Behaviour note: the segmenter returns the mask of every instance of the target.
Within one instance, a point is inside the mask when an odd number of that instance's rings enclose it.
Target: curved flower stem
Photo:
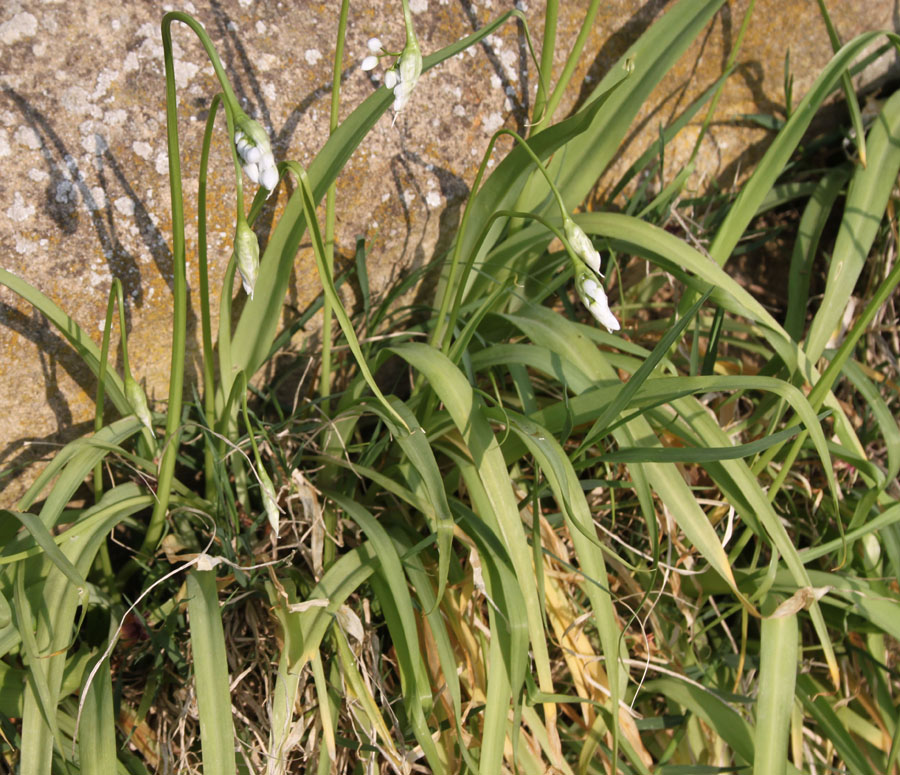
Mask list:
[[[177,121],[177,106],[171,32],[172,21],[183,21],[198,35],[215,69],[227,99],[236,100],[210,40],[202,26],[189,16],[179,12],[170,12],[164,16],[161,24],[166,80],[166,103],[172,230],[173,332],[166,433],[159,469],[156,502],[137,556],[144,558],[154,553],[162,535],[169,502],[180,438],[180,424],[184,382],[184,365],[186,350],[187,295],[184,212]],[[122,574],[126,579],[138,568],[133,560],[123,568]]]
[[[247,400],[247,385],[245,373],[241,372],[235,384],[240,386],[238,390],[241,398],[241,409],[252,449],[254,462],[258,466],[262,466],[262,460],[257,443],[255,439],[253,426],[251,425]]]
[[[323,293],[322,354],[319,391],[322,399],[321,409],[326,417],[330,417],[330,400],[332,373],[332,349],[334,308],[330,294]],[[333,134],[339,124],[340,91],[342,66],[349,8],[349,0],[342,0],[334,58],[330,114],[329,133]],[[330,275],[334,276],[334,256],[336,193],[336,183],[332,182],[326,191],[324,249],[324,262]],[[335,509],[329,507],[324,510],[323,517],[326,536],[334,536],[337,526],[337,517]],[[333,541],[325,540],[323,547],[322,567],[326,569],[334,562],[336,550]],[[326,436],[326,453],[332,452],[330,447],[340,442],[332,432]],[[327,467],[323,474],[327,477],[334,473]],[[327,749],[323,756],[328,756]]]
[[[224,100],[240,110],[240,104],[232,88],[213,44],[202,24],[188,14],[177,11],[172,11],[165,14],[162,21],[164,48],[165,57],[171,57],[171,39],[170,26],[173,21],[180,21],[189,27],[198,37],[212,65],[223,92]],[[166,42],[168,38],[168,49]],[[167,67],[169,59],[167,58]]]
[[[477,253],[482,243],[487,236],[494,221],[500,218],[515,218],[525,220],[533,220],[540,223],[563,243],[575,271],[585,268],[584,263],[579,259],[570,245],[563,231],[543,216],[536,213],[512,210],[498,210],[488,219],[475,243],[469,260],[466,264],[457,291],[457,296],[452,309],[457,310],[462,306],[462,296],[465,285],[465,279],[471,270],[474,257]],[[453,343],[447,356],[455,363],[460,359],[467,343],[463,341],[458,340]],[[454,315],[452,323],[454,329],[456,324],[456,316]]]

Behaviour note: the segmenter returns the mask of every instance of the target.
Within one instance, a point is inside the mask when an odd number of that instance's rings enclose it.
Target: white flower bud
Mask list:
[[[374,54],[378,53],[383,49],[380,39],[376,37],[371,37],[367,42],[367,46],[368,50]]]
[[[393,89],[397,84],[399,80],[399,75],[395,69],[391,69],[386,72],[384,78],[384,85],[389,89]]]
[[[360,66],[363,71],[370,71],[376,68],[378,64],[378,57],[373,55],[369,55],[364,58]]]
[[[265,151],[270,150],[269,138],[262,126],[256,121],[250,118],[245,114],[240,114],[236,120],[236,138],[239,131],[249,142],[249,143]]]
[[[261,170],[259,181],[260,185],[270,191],[274,190],[279,181],[279,175],[276,167],[273,165]]]
[[[278,175],[268,136],[260,124],[241,113],[236,120],[237,127],[234,136],[235,145],[244,163],[243,170],[252,182],[259,184],[271,191],[277,185]]]
[[[248,163],[243,166],[244,171],[251,180],[253,182],[258,184],[260,179],[258,165],[254,163]]]

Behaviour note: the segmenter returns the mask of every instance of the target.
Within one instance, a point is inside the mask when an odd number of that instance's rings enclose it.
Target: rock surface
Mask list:
[[[119,276],[128,298],[129,352],[134,372],[153,402],[166,398],[169,363],[171,262],[162,47],[158,22],[168,6],[100,0],[5,0],[0,25],[0,155],[5,173],[0,180],[0,265],[38,287],[99,341],[111,279]],[[410,105],[394,124],[386,114],[338,179],[337,253],[352,256],[357,234],[370,241],[369,275],[376,291],[447,247],[459,218],[462,203],[492,132],[503,125],[520,129],[535,92],[534,67],[525,60],[516,26],[509,23],[487,42],[425,74]],[[339,3],[256,0],[196,0],[180,7],[203,22],[248,113],[260,119],[270,132],[277,157],[309,163],[327,137],[332,57]],[[0,472],[0,506],[12,505],[34,473],[24,467],[92,428],[94,379],[55,329],[9,290],[0,286]],[[759,0],[734,74],[718,107],[719,118],[771,111],[783,102],[783,57],[789,48],[797,100],[831,56],[826,31],[812,0]],[[747,3],[728,3],[650,100],[619,164],[635,157],[656,136],[657,128],[720,75]],[[188,28],[177,26],[174,39],[188,223],[195,217],[197,159],[209,102],[219,88],[201,47]],[[574,83],[600,77],[653,20],[673,4],[662,0],[620,0],[602,5]],[[403,47],[403,29],[398,0],[353,2],[344,65],[343,116],[379,84],[359,67],[368,37],[378,35],[389,49]],[[513,6],[510,0],[410,0],[423,51],[440,49]],[[214,140],[210,187],[211,287],[217,289],[231,249],[234,193],[223,129]],[[745,152],[766,140],[766,132],[716,125],[701,157],[701,175],[730,179],[737,167],[754,161]],[[897,27],[893,0],[844,0],[829,3],[836,26],[845,41],[864,30]],[[302,246],[287,303],[294,311],[305,308],[319,293],[312,253]],[[561,3],[557,73],[589,3]],[[536,43],[541,42],[543,2],[523,2]],[[189,284],[196,290],[195,230],[188,230]],[[862,77],[875,78],[894,61],[885,56]],[[688,149],[697,129],[688,128],[675,155]],[[199,340],[194,289],[191,337]],[[196,364],[196,340],[189,362]]]

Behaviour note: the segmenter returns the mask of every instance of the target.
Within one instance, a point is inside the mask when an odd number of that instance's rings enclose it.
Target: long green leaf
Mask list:
[[[206,775],[235,775],[236,769],[234,729],[232,718],[227,659],[221,613],[218,600],[215,572],[210,570],[193,570],[188,573],[187,582],[188,610],[203,762],[203,770]]]
[[[886,101],[870,130],[867,143],[870,164],[866,167],[858,167],[849,187],[841,226],[837,236],[822,302],[811,326],[805,346],[808,357],[813,361],[818,359],[838,325],[880,226],[900,168],[900,91]]]
[[[757,703],[757,720],[754,737],[755,748],[753,766],[753,775],[783,775],[787,770],[790,721],[794,698],[794,690],[798,667],[799,628],[796,613],[776,618],[770,617],[763,619],[761,637],[761,660],[759,676],[759,693]]]

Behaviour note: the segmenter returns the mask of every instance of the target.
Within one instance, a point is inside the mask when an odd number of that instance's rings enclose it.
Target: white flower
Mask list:
[[[587,272],[581,272],[576,280],[576,289],[580,298],[596,320],[607,328],[610,333],[618,330],[622,327],[609,308],[606,293],[594,277]]]
[[[367,42],[367,48],[371,53],[376,54],[380,52],[383,48],[380,39],[376,37],[371,37]]]
[[[363,71],[369,71],[373,70],[377,67],[378,63],[378,57],[374,55],[369,55],[364,58],[360,66]]]
[[[566,217],[564,224],[564,229],[566,237],[575,253],[598,275],[603,276],[600,270],[601,265],[601,261],[599,253],[594,247],[590,239],[582,229],[570,218]]]
[[[396,69],[392,68],[385,73],[384,84],[388,89],[394,89],[399,80],[399,76]]]
[[[244,115],[238,117],[236,122],[237,126],[234,137],[235,146],[243,162],[243,170],[251,180],[271,192],[278,184],[279,176],[267,134],[260,124]]]

